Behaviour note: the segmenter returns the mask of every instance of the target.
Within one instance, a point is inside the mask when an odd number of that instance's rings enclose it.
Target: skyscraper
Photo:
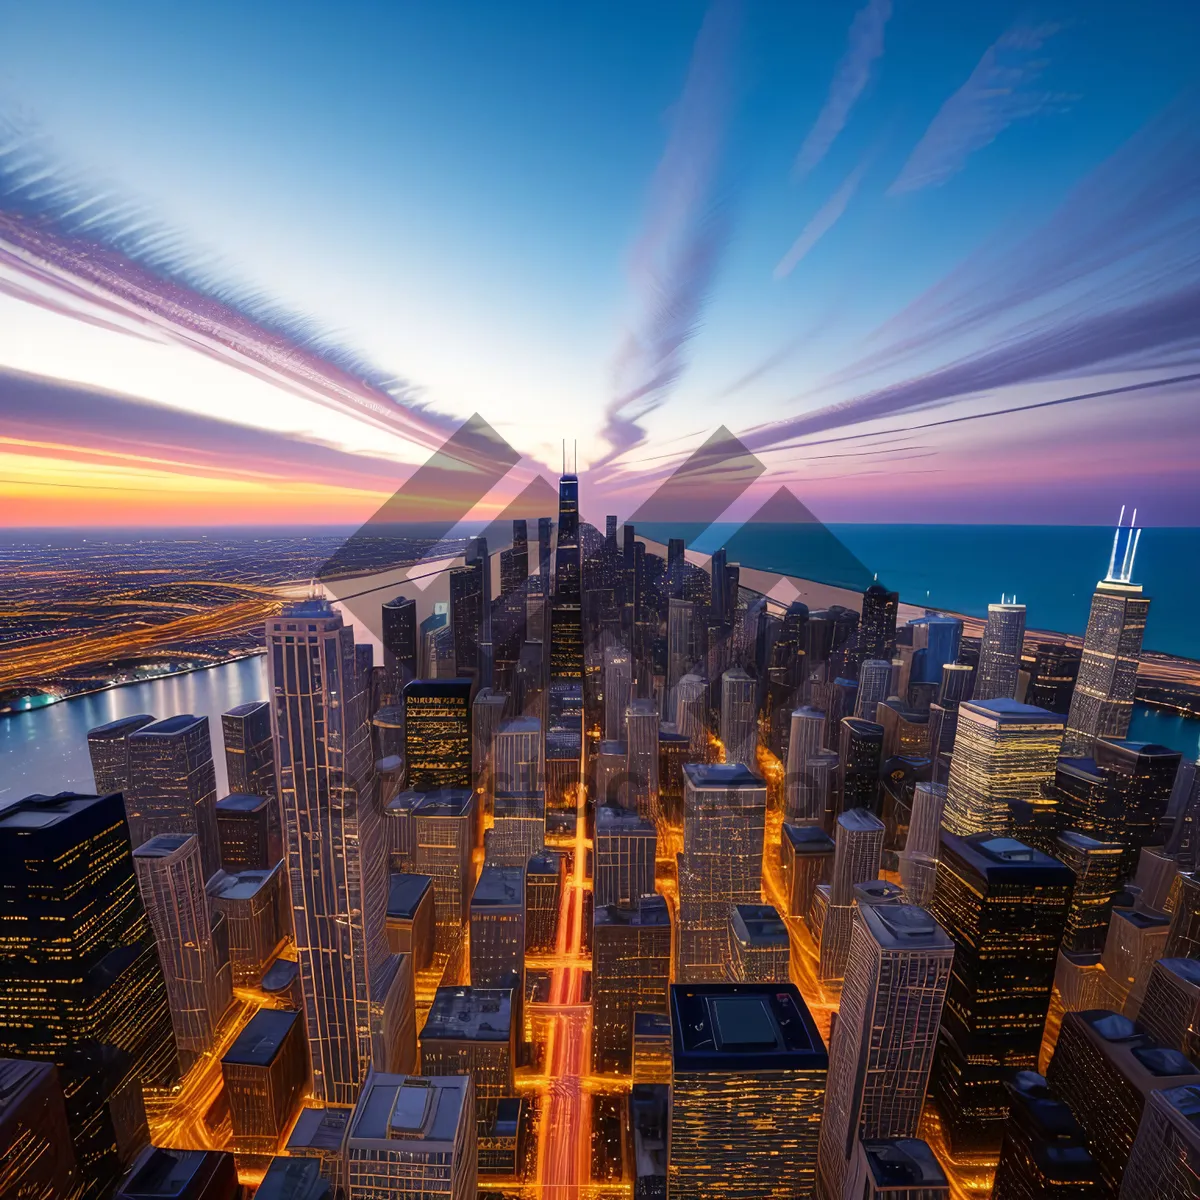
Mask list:
[[[600,805],[595,810],[594,865],[593,869],[595,902],[597,908],[611,904],[637,906],[641,897],[655,893],[655,868],[657,835],[654,823],[632,811],[608,805]]]
[[[469,1075],[473,1077],[477,1099],[499,1098],[515,1094],[514,1075],[518,1032],[514,1010],[520,1001],[511,988],[495,989],[439,986],[420,1036],[421,1074],[426,1076]]]
[[[1196,1195],[1200,1164],[1200,1086],[1186,1085],[1181,1087],[1151,1090],[1148,1094],[1136,1137],[1123,1177],[1120,1194],[1121,1200],[1138,1200],[1142,1197],[1155,1197],[1164,1200],[1183,1200]]]
[[[0,1058],[0,1164],[0,1194],[22,1200],[64,1200],[77,1194],[82,1182],[72,1146],[58,1071],[53,1063]]]
[[[1139,1024],[1160,1044],[1180,1051],[1195,1063],[1200,1056],[1200,961],[1187,958],[1163,958],[1154,963],[1137,1017]]]
[[[948,1180],[937,1158],[927,1143],[917,1138],[864,1139],[858,1143],[851,1160],[846,1196],[859,1200],[947,1200],[951,1194]]]
[[[398,699],[409,682],[418,677],[419,669],[417,635],[418,624],[415,599],[399,595],[382,605],[382,640],[384,656],[385,691],[390,700]]]
[[[896,639],[896,628],[899,597],[897,593],[890,592],[877,582],[866,589],[863,596],[860,632],[860,648],[863,659],[882,659],[890,662]]]
[[[489,640],[485,626],[490,615],[490,571],[485,539],[473,538],[468,541],[463,565],[449,571],[450,622],[453,638],[455,671],[458,676],[480,678],[485,684],[491,681],[481,679],[481,646]]]
[[[141,1086],[170,1087],[179,1075],[166,989],[153,936],[137,887],[120,793],[100,797],[63,793],[56,797],[31,796],[0,809],[0,916],[6,933],[0,951],[0,1055],[53,1062],[59,1068],[71,1137],[88,1200],[109,1195],[123,1169],[148,1139]]]
[[[918,782],[914,788],[907,839],[899,857],[900,878],[911,903],[927,906],[932,900],[940,842],[942,820],[946,799],[946,786],[936,783]]]
[[[582,592],[578,498],[578,476],[564,472],[559,481],[559,514],[555,555],[555,598],[566,603],[580,604]]]
[[[1095,738],[1124,738],[1128,732],[1145,627],[1150,600],[1143,593],[1141,585],[1131,582],[1140,530],[1135,530],[1136,511],[1127,530],[1118,525],[1106,577],[1096,584],[1085,634],[1083,651],[1066,725],[1064,754],[1082,757],[1090,756]]]
[[[258,1009],[221,1060],[222,1077],[231,1112],[234,1148],[244,1153],[273,1154],[295,1115],[307,1078],[307,1059],[302,1021],[294,1010]]]
[[[725,749],[725,762],[754,767],[757,761],[757,718],[754,681],[745,670],[739,667],[727,670],[722,676],[720,733]]]
[[[159,833],[191,833],[197,835],[205,880],[220,870],[219,837],[216,818],[216,781],[207,718],[183,714],[149,724],[131,733],[128,740],[130,777],[124,796],[131,841],[135,849]]]
[[[389,1200],[404,1195],[453,1200],[475,1200],[477,1185],[477,1135],[475,1113],[476,1092],[470,1076],[406,1076],[370,1071],[345,1133],[345,1168],[349,1200]]]
[[[458,943],[467,914],[472,875],[471,862],[476,816],[474,791],[468,788],[447,788],[416,795],[408,792],[397,798],[392,805],[401,807],[409,802],[413,829],[413,870],[432,879],[434,893],[437,949],[446,951]]]
[[[489,789],[494,788],[491,771],[495,736],[505,718],[509,705],[509,697],[506,693],[494,691],[491,687],[481,687],[476,693],[471,707],[472,717],[472,778],[476,785],[485,784]]]
[[[543,851],[530,858],[526,874],[526,952],[532,954],[552,952],[556,947],[565,862],[562,855],[553,851]]]
[[[835,846],[829,884],[816,887],[819,903],[811,907],[807,915],[814,938],[819,943],[819,977],[823,980],[842,979],[850,948],[858,885],[875,881],[879,874],[885,827],[881,820],[865,808],[853,808],[840,814],[835,825]]]
[[[978,702],[999,698],[1015,700],[1020,669],[1025,627],[1026,610],[1024,605],[1003,602],[988,605],[988,621],[983,635],[978,669],[975,680],[973,699]]]
[[[841,811],[860,808],[877,813],[880,808],[879,791],[884,730],[877,722],[846,716],[840,723],[837,774]]]
[[[1036,1070],[1057,960],[1073,883],[1072,872],[1061,863],[1012,839],[979,835],[963,839],[947,832],[943,837],[931,914],[956,944],[954,966],[941,1025],[932,1083],[953,1153],[999,1147],[1009,1106],[1003,1083],[1014,1070]]]
[[[544,788],[543,743],[541,722],[535,717],[519,716],[503,721],[496,731],[494,745],[493,794],[509,793],[528,794]]]
[[[604,737],[608,740],[624,742],[625,738],[624,722],[631,695],[631,660],[628,650],[621,646],[608,646],[604,655]]]
[[[641,1012],[666,1013],[671,951],[671,926],[665,899],[650,893],[639,898],[633,905],[597,904],[594,909],[592,989],[593,1011],[592,1069],[597,1073],[612,1072],[628,1074],[632,1068],[634,1013]]]
[[[144,727],[153,723],[154,718],[146,713],[121,718],[89,730],[88,735],[88,745],[97,795],[106,795],[112,792],[123,792],[129,787],[130,769],[128,738],[131,734]]]
[[[478,988],[504,987],[514,972],[522,979],[525,948],[525,865],[517,867],[484,866],[475,888],[470,905],[470,969],[472,986]]]
[[[678,734],[688,737],[691,750],[695,753],[703,752],[707,740],[706,717],[706,689],[703,679],[695,674],[687,674],[680,679],[675,692],[675,723]]]
[[[815,797],[812,782],[806,769],[810,759],[823,751],[826,715],[818,709],[802,705],[791,713],[786,761],[786,811],[789,821],[796,823],[820,823],[823,819],[823,798]]]
[[[154,933],[166,986],[175,1038],[184,1070],[213,1045],[217,1028],[232,1000],[230,972],[220,969],[197,839],[191,834],[159,834],[133,851],[133,862],[144,907]]]
[[[727,976],[730,982],[785,982],[789,979],[790,943],[787,927],[774,906],[766,904],[737,904],[730,907]]]
[[[627,784],[624,803],[647,819],[653,818],[657,810],[659,751],[659,714],[653,700],[632,699],[625,716],[627,755],[626,768]]]
[[[1113,900],[1119,886],[1124,848],[1118,843],[1106,843],[1070,830],[1058,836],[1055,856],[1072,870],[1075,881],[1064,934],[1063,949],[1070,953],[1099,954],[1103,947]]]
[[[822,1040],[798,990],[791,983],[712,983],[671,986],[672,1064],[669,1137],[668,1193],[673,1200],[709,1200],[717,1179],[726,1200],[806,1200],[814,1194],[816,1155],[828,1060]]]
[[[958,724],[950,770],[943,826],[959,838],[977,833],[1007,833],[1009,826],[1009,802],[1037,797],[1043,785],[1052,782],[1062,739],[1062,716],[1005,698],[966,702],[959,709]]]
[[[856,696],[854,716],[873,723],[876,719],[876,710],[880,702],[886,699],[890,693],[892,666],[890,660],[867,658],[861,665],[859,675],[859,684]]]
[[[375,801],[370,739],[368,675],[356,653],[352,630],[326,601],[312,599],[290,606],[267,623],[268,687],[273,700],[281,804],[285,820],[292,912],[315,1097],[327,1102],[352,1104],[371,1064],[392,1066],[401,1018],[397,957],[390,953],[385,935],[388,888],[385,835]],[[410,739],[421,722],[413,719],[407,728]]]
[[[237,1200],[241,1191],[233,1155],[227,1151],[209,1150],[167,1149],[149,1146],[140,1155],[114,1195],[114,1200]]]
[[[679,873],[678,960],[676,977],[691,983],[724,979],[728,944],[727,928],[730,904],[760,902],[761,879],[767,784],[742,763],[722,764],[686,764],[683,847]]]
[[[847,1169],[859,1138],[915,1137],[918,1129],[954,954],[954,944],[924,908],[906,905],[859,907],[853,926],[838,1019],[830,1045],[829,1072],[818,1154],[819,1193],[830,1200],[840,1200]]]
[[[668,601],[667,632],[667,686],[669,695],[673,695],[679,682],[689,671],[693,661],[693,627],[694,607],[691,601],[673,597]]]
[[[404,694],[406,763],[408,788],[419,791],[429,791],[440,788],[469,788],[472,784],[471,716],[470,710],[471,681],[467,679],[413,681],[405,687]]]

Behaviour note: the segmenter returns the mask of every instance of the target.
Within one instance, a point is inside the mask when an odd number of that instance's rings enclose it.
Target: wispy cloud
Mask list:
[[[883,53],[885,28],[892,11],[892,0],[870,0],[856,15],[849,31],[847,49],[837,68],[825,103],[797,156],[794,166],[794,175],[801,176],[808,174],[825,156],[848,121],[853,108],[870,81],[874,64]]]
[[[858,188],[870,163],[865,160],[856,167],[806,225],[788,251],[774,268],[773,276],[777,281],[786,278],[821,239],[841,218]]]
[[[945,101],[890,188],[888,194],[900,194],[942,184],[963,169],[970,155],[990,144],[1013,123],[1051,111],[1062,111],[1075,97],[1034,88],[1050,61],[1038,55],[1047,41],[1061,28],[1058,24],[1012,27],[987,49],[967,81]]]
[[[675,108],[668,142],[655,174],[643,229],[632,254],[630,268],[632,314],[614,364],[614,396],[607,407],[603,435],[611,447],[604,463],[644,440],[640,419],[664,403],[686,366],[686,348],[696,331],[729,236],[729,217],[720,187],[732,90],[733,54],[741,18],[741,0],[713,0],[697,37],[683,91]]]
[[[0,271],[9,294],[29,296],[42,306],[81,321],[181,345],[304,398],[425,445],[439,445],[453,422],[427,410],[414,384],[381,369],[310,317],[290,310],[263,291],[240,282],[219,257],[201,249],[116,189],[66,166],[42,132],[25,119],[0,113]]]

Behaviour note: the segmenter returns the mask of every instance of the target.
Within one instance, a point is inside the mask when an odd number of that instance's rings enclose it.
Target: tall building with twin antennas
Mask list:
[[[1150,601],[1139,584],[1132,581],[1141,530],[1136,527],[1136,508],[1127,527],[1123,524],[1125,510],[1122,506],[1105,577],[1097,583],[1093,596],[1078,676],[1067,719],[1063,755],[1088,757],[1095,738],[1124,738],[1129,729],[1146,620]]]

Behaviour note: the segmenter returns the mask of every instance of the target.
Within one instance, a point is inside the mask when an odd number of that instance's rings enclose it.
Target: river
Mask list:
[[[53,793],[62,790],[91,791],[94,786],[86,742],[87,730],[121,716],[144,712],[162,718],[185,712],[208,715],[220,796],[227,791],[219,715],[238,704],[266,697],[265,657],[257,656],[192,672],[114,688],[0,718],[0,802],[36,792]],[[1160,742],[1194,759],[1200,756],[1200,721],[1138,704],[1129,735],[1136,740]]]

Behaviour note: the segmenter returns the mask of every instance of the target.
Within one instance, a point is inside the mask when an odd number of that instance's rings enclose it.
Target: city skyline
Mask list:
[[[530,4],[513,16],[361,11],[356,21],[295,14],[280,44],[268,12],[239,16],[235,46],[218,11],[191,25],[184,53],[173,18],[110,5],[102,22],[65,0],[57,23],[46,9],[7,14],[1,60],[14,101],[0,96],[0,176],[2,480],[6,524],[136,524],[154,494],[154,520],[166,524],[281,519],[362,521],[460,421],[477,411],[519,450],[524,477],[557,469],[561,437],[578,444],[585,506],[630,513],[659,478],[724,421],[768,466],[763,485],[789,483],[822,520],[922,520],[932,494],[956,520],[1107,522],[1114,490],[1140,504],[1146,525],[1186,524],[1194,510],[1196,338],[1186,319],[1198,283],[1188,241],[1194,217],[1195,95],[1185,90],[1199,23],[1191,6],[1161,2],[1137,14],[1071,2],[1036,18],[1009,0],[975,8],[862,4],[765,13],[737,0],[561,10]],[[447,93],[446,72],[461,72],[471,83]]]

